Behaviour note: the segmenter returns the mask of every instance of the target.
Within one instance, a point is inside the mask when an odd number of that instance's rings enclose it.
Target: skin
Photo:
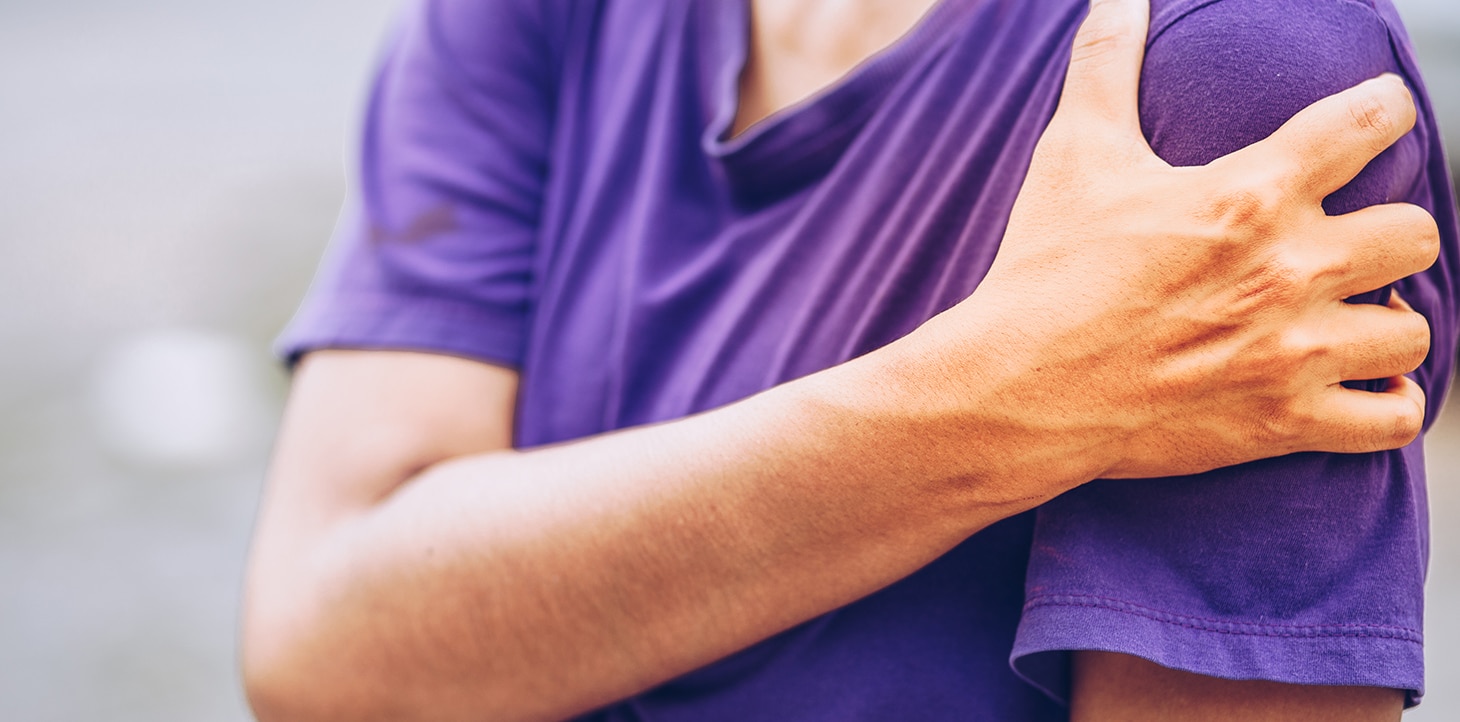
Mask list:
[[[1125,722],[1163,722],[1169,720],[1224,722],[1235,719],[1250,722],[1363,722],[1375,720],[1400,720],[1404,696],[1400,690],[1344,686],[1323,687],[1282,684],[1266,681],[1216,679],[1165,668],[1140,658],[1106,652],[1085,652],[1075,655],[1072,695],[1072,722],[1098,722],[1110,719]]]
[[[1439,250],[1434,221],[1414,206],[1387,206],[1326,218],[1319,202],[1413,124],[1413,102],[1397,79],[1375,80],[1309,108],[1271,139],[1202,168],[1171,169],[1141,140],[1134,105],[1146,13],[1144,1],[1098,2],[1078,39],[1060,109],[1040,143],[995,265],[973,296],[886,348],[733,404],[680,420],[527,451],[510,450],[516,373],[470,360],[401,351],[320,351],[300,365],[267,485],[250,565],[243,624],[243,670],[250,701],[261,720],[545,720],[566,717],[642,691],[895,582],[983,528],[1099,476],[1172,476],[1300,450],[1361,452],[1400,447],[1418,435],[1423,393],[1401,374],[1418,367],[1428,349],[1428,324],[1398,302],[1387,308],[1343,305],[1342,298],[1427,268]],[[1149,670],[1078,678],[1111,695],[1076,699],[1081,715],[1120,717]],[[820,86],[780,91],[750,75],[745,125]],[[1337,385],[1353,378],[1391,378],[1387,392],[1367,395]],[[776,67],[757,36],[755,67]],[[868,54],[896,37],[859,40]],[[808,85],[830,71],[804,73]]]
[[[755,0],[751,3],[752,19],[751,46],[741,78],[739,103],[732,132],[736,135],[775,112],[807,99],[820,89],[833,85],[861,62],[890,45],[915,26],[937,0],[822,0],[777,1]]]

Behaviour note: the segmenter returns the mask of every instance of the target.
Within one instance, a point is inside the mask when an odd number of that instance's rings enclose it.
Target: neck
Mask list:
[[[737,134],[774,113],[802,101],[841,79],[858,65],[895,42],[915,26],[938,0],[751,0],[751,41],[746,66],[740,80],[740,104],[732,134]]]

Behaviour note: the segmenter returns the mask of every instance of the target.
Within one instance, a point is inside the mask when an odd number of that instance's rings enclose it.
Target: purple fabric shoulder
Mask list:
[[[1417,203],[1436,215],[1441,229],[1454,230],[1456,223],[1448,168],[1428,97],[1403,26],[1388,0],[1180,0],[1156,4],[1143,78],[1142,121],[1148,138],[1161,157],[1176,165],[1199,165],[1262,139],[1309,103],[1384,72],[1399,73],[1413,90],[1419,114],[1415,130],[1378,157],[1359,176],[1325,201],[1325,209],[1334,216],[1386,201]],[[1428,418],[1432,420],[1440,410],[1454,361],[1456,244],[1448,243],[1438,263],[1430,271],[1398,283],[1400,293],[1430,319],[1436,331],[1433,354],[1415,376],[1428,392]]]
[[[413,349],[460,355],[510,366],[520,364],[530,310],[533,268],[561,59],[579,5],[565,0],[417,0],[408,7],[376,75],[365,120],[351,197],[309,296],[276,345],[288,362],[315,348]]]
[[[1411,705],[1423,694],[1422,611],[1428,524],[1420,441],[1401,451],[1366,455],[1298,454],[1177,480],[1098,481],[1064,496],[1039,511],[1027,585],[1027,600],[1012,660],[1021,674],[1059,698],[1067,695],[1067,650],[1091,649],[1123,652],[1203,675],[1307,684],[1383,686],[1408,690]],[[1324,203],[1331,215],[1385,202],[1415,202],[1437,214],[1445,243],[1444,257],[1430,271],[1398,284],[1398,290],[1432,321],[1435,348],[1418,376],[1437,409],[1453,359],[1457,236],[1449,182],[1432,116],[1396,16],[1356,0],[1157,0],[1142,80],[1141,115],[1144,129],[1156,152],[1176,165],[1198,165],[1262,139],[1310,103],[1384,72],[1399,72],[1417,92],[1421,112],[1417,127]]]

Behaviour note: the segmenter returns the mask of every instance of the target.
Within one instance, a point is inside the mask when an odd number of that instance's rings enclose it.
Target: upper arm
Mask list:
[[[299,372],[279,446],[270,499],[326,491],[353,499],[378,500],[420,468],[451,456],[511,445],[511,404],[533,304],[534,268],[555,109],[557,43],[567,5],[530,0],[413,0],[386,47],[366,110],[350,206],[343,215],[325,260],[297,315],[277,343],[291,363],[310,353]],[[373,353],[311,353],[333,349],[369,350]]]
[[[326,350],[310,353],[299,363],[271,469],[267,514],[309,513],[314,516],[346,513],[378,503],[415,474],[432,465],[454,457],[511,448],[517,373],[504,367],[456,357],[411,352]]]
[[[1421,614],[1428,528],[1421,441],[1405,449],[1367,455],[1301,454],[1247,464],[1182,479],[1093,482],[1040,509],[1029,573],[1025,613],[1014,655],[1017,669],[1058,696],[1068,694],[1070,650],[1099,650],[1121,655],[1083,655],[1077,687],[1082,703],[1136,702],[1157,676],[1165,693],[1205,702],[1189,712],[1232,716],[1243,704],[1303,700],[1309,710],[1342,703],[1340,694],[1313,695],[1307,686],[1408,689],[1413,700],[1423,689]],[[1141,117],[1154,151],[1176,165],[1198,165],[1264,138],[1307,104],[1383,72],[1398,72],[1417,90],[1419,81],[1391,33],[1397,30],[1384,15],[1360,0],[1178,0],[1154,4],[1152,34],[1142,79]],[[1447,202],[1450,191],[1431,117],[1422,103],[1417,129],[1371,163],[1354,181],[1324,201],[1331,215],[1385,202],[1417,202],[1437,215],[1445,247],[1437,266],[1398,285],[1435,327],[1432,354],[1417,374],[1436,410],[1453,357],[1455,222]],[[1375,714],[1397,713],[1400,697],[1374,689]],[[1121,694],[1091,697],[1094,688]],[[1283,683],[1223,682],[1212,678]]]
[[[376,508],[423,469],[453,457],[504,450],[510,446],[517,372],[495,365],[446,355],[388,351],[324,351],[310,352],[299,364],[270,471],[251,551],[242,630],[243,664],[251,701],[262,714],[272,705],[285,704],[268,690],[293,689],[281,675],[291,676],[289,659],[299,639],[318,626],[320,600],[327,598],[328,544]]]
[[[1075,656],[1071,716],[1072,722],[1100,722],[1110,720],[1125,722],[1193,722],[1201,719],[1216,722],[1367,722],[1399,719],[1404,699],[1400,690],[1350,686],[1302,686],[1263,681],[1236,681],[1203,676],[1166,668],[1129,655],[1085,651]]]
[[[351,186],[352,203],[342,216],[324,263],[297,315],[277,343],[281,355],[300,364],[277,448],[255,542],[251,589],[281,588],[274,575],[307,535],[322,533],[335,520],[380,501],[422,468],[452,457],[510,447],[516,382],[532,307],[533,274],[555,109],[557,38],[566,4],[534,0],[412,0],[376,71]]]

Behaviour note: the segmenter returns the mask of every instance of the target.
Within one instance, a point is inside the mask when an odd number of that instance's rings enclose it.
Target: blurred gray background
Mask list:
[[[0,720],[247,720],[235,670],[234,628],[246,544],[269,444],[285,385],[266,348],[304,291],[344,195],[348,152],[372,57],[395,4],[394,0],[228,1],[215,0],[0,0],[0,328],[0,470]],[[1429,696],[1411,721],[1460,719],[1460,413],[1455,402],[1430,437],[1433,534],[1428,624]],[[1460,152],[1460,0],[1400,0],[1454,150]]]

